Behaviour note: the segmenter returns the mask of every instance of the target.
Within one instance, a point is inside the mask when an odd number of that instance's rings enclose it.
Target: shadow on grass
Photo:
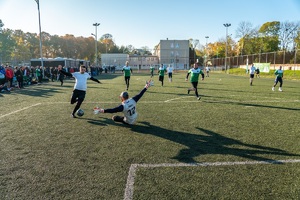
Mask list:
[[[203,155],[211,154],[226,155],[231,155],[253,160],[260,161],[266,161],[278,163],[277,161],[264,156],[262,155],[292,156],[300,156],[300,155],[290,153],[280,149],[274,148],[258,145],[245,143],[238,140],[223,136],[215,132],[203,128],[195,127],[203,134],[194,134],[175,131],[163,128],[153,125],[148,122],[140,122],[135,125],[125,125],[120,123],[116,123],[111,120],[112,119],[102,118],[101,121],[97,120],[88,120],[89,123],[97,125],[106,126],[109,124],[112,125],[125,127],[130,129],[131,131],[142,134],[148,134],[171,141],[177,143],[186,147],[186,148],[180,150],[177,155],[172,158],[178,160],[179,162],[192,163],[196,162],[193,158]]]
[[[61,89],[59,89],[54,86],[43,86],[35,85],[33,86],[28,86],[23,89],[13,89],[15,90],[10,93],[12,95],[16,95],[20,94],[30,96],[47,97],[53,96],[53,94],[57,93],[61,93]],[[62,88],[60,85],[58,86],[61,88]],[[63,87],[67,87],[68,86],[63,86]]]
[[[284,107],[274,106],[262,105],[250,103],[244,103],[236,102],[232,102],[220,101],[216,102],[204,101],[207,103],[223,104],[237,105],[244,106],[258,107],[267,108],[279,109],[288,110],[293,110],[297,111],[300,110],[300,108],[292,108]]]

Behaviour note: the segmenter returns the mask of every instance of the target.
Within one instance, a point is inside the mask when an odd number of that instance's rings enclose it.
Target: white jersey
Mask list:
[[[254,74],[256,69],[253,65],[250,69],[250,74]]]
[[[124,113],[124,121],[128,123],[129,124],[133,124],[136,120],[137,119],[136,104],[135,100],[134,100],[131,98],[129,99],[124,102],[122,102],[122,104],[124,108],[122,112]]]
[[[82,74],[79,72],[75,72],[73,73],[72,74],[72,75],[75,79],[76,81],[74,87],[74,89],[85,91],[87,90],[87,79],[91,78],[91,76],[86,72]]]
[[[173,73],[173,67],[168,67],[167,70],[168,73]]]

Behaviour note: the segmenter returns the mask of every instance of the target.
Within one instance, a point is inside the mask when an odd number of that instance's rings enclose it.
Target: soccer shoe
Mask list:
[[[71,118],[78,118],[75,116],[76,115],[72,113],[71,116]]]
[[[275,91],[275,89],[276,88],[272,87],[272,91]]]
[[[280,87],[279,86],[279,91],[282,92],[282,88]]]
[[[197,97],[197,100],[200,100],[201,98],[201,96]]]
[[[190,90],[188,88],[187,93],[188,94],[190,94]]]

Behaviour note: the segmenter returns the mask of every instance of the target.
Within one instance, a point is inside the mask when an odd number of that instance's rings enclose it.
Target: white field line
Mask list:
[[[194,97],[196,96],[190,96],[188,97],[182,97],[164,100],[162,101],[144,101],[142,100],[137,103],[142,104],[148,104],[155,103],[153,104],[162,103],[184,103],[199,102],[218,103],[291,103],[300,102],[300,100],[260,100],[262,101],[259,100],[239,101],[231,100],[233,101],[227,100],[223,100],[225,101],[219,100],[206,100],[202,98],[200,101],[196,99],[187,101],[186,100],[182,101],[176,101],[176,100],[185,98]],[[119,101],[100,102],[102,101],[95,102],[89,101],[84,101],[83,104],[118,104],[122,103]],[[45,102],[42,104],[70,104],[70,102],[66,102]]]
[[[0,118],[2,118],[15,113],[28,109],[35,106],[41,105],[41,103],[39,103],[26,107],[23,108],[12,112],[7,114],[1,115]]]
[[[193,97],[197,97],[195,96],[187,96],[185,97],[180,97],[167,100],[163,101],[165,102],[169,102],[175,100],[186,98]]]
[[[138,168],[148,168],[169,167],[195,167],[216,166],[223,166],[242,165],[246,165],[267,164],[273,164],[294,163],[300,163],[300,159],[295,159],[293,160],[276,160],[270,161],[272,160],[260,161],[251,161],[231,162],[213,162],[193,163],[171,163],[151,164],[132,164],[129,169],[126,186],[124,194],[124,200],[132,200],[133,198],[134,187],[134,183],[136,175],[136,172]]]

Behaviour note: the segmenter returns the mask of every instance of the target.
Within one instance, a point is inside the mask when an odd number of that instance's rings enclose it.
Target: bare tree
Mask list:
[[[295,40],[298,34],[300,26],[300,22],[293,22],[285,21],[287,22],[280,23],[279,37],[280,45],[282,50],[287,50],[285,49],[291,48],[291,49],[295,47]]]
[[[253,26],[251,22],[241,21],[243,22],[240,22],[237,29],[236,30],[236,37],[239,38],[245,38],[251,36],[253,32]]]

